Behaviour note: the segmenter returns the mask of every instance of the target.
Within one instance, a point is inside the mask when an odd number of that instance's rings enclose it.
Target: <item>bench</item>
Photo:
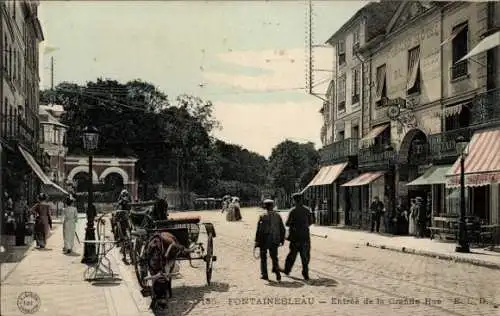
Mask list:
[[[435,235],[439,235],[439,239],[450,239],[454,240],[457,239],[459,220],[457,217],[433,217],[434,226],[429,227],[430,233],[430,240],[434,239]]]

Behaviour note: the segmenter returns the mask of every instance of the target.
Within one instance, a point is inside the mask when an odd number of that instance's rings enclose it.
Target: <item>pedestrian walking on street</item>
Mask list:
[[[260,259],[261,279],[265,280],[269,280],[268,276],[267,261],[267,253],[268,251],[272,261],[272,272],[276,274],[276,280],[280,282],[281,278],[278,257],[278,248],[284,244],[286,231],[281,217],[278,213],[274,211],[274,200],[265,199],[263,203],[267,213],[260,216],[257,226],[255,241],[255,248],[259,248],[260,252]]]
[[[289,253],[286,259],[283,272],[287,275],[291,272],[294,263],[298,253],[300,255],[302,266],[302,274],[305,280],[309,280],[308,266],[310,259],[310,233],[309,228],[313,221],[313,216],[311,210],[303,205],[301,193],[297,193],[292,195],[295,206],[290,211],[286,222],[286,226],[289,227],[289,232],[288,239],[290,243],[289,246]]]
[[[63,253],[68,254],[72,253],[76,231],[76,226],[78,219],[78,215],[77,210],[75,206],[73,206],[73,200],[71,196],[66,199],[66,206],[63,210],[63,236],[64,242]]]
[[[49,230],[49,226],[50,206],[47,202],[47,197],[45,193],[41,193],[38,198],[39,202],[33,206],[32,210],[35,214],[35,234],[36,244],[38,249],[44,249],[46,246],[46,240],[48,236]]]
[[[375,227],[376,228],[376,232],[379,232],[380,226],[380,219],[384,211],[384,204],[379,200],[378,196],[375,196],[373,201],[370,207],[371,215],[371,232],[373,232]]]
[[[418,224],[417,222],[418,228],[418,236],[421,238],[425,237],[425,234],[427,222],[427,213],[425,205],[423,202],[423,198],[421,197],[417,197],[416,200],[417,216]]]

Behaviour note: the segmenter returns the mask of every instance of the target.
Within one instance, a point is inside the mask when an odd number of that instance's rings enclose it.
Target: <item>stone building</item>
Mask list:
[[[18,200],[21,196],[28,197],[28,202],[33,203],[38,191],[37,173],[32,169],[30,161],[41,161],[41,152],[38,147],[39,131],[38,111],[39,81],[39,43],[44,39],[42,29],[37,16],[39,1],[0,1],[0,67],[1,71],[0,98],[0,185],[2,192],[0,200],[3,212],[6,208],[5,201],[1,201],[6,191],[14,200]],[[5,218],[2,211],[0,222]]]
[[[347,182],[334,172],[318,174],[326,181],[324,174],[338,176],[339,187],[332,187],[332,201],[337,194],[339,202],[333,202],[329,209],[330,213],[344,212],[352,225],[367,227],[369,220],[369,203],[375,195],[383,199],[389,215],[399,201],[405,209],[411,197],[422,196],[435,217],[457,214],[457,182],[459,167],[456,142],[459,135],[470,143],[466,164],[467,205],[469,213],[491,223],[498,223],[499,196],[498,181],[500,169],[499,121],[500,113],[497,88],[499,83],[498,38],[499,4],[492,2],[398,2],[395,10],[389,15],[385,15],[384,29],[377,29],[369,24],[370,16],[379,17],[386,13],[391,2],[382,2],[366,5],[332,37],[334,39],[352,29],[355,19],[364,21],[364,30],[371,30],[371,36],[361,35],[356,57],[361,63],[362,73],[360,114],[362,118],[360,128],[362,134],[355,151],[341,138],[352,135],[352,130],[344,127],[356,116],[352,108],[349,114],[349,98],[345,99],[342,87],[337,89],[336,97],[331,97],[333,119],[334,141],[322,149],[324,171],[335,162],[348,160],[359,176]],[[477,157],[491,157],[489,165],[485,160]],[[492,152],[481,152],[487,145]],[[341,70],[335,77],[343,79]],[[357,223],[353,216],[359,218]]]

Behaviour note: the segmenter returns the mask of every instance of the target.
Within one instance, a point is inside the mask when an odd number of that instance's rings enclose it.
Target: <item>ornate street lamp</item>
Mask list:
[[[460,166],[461,164],[460,173],[460,212],[459,231],[459,235],[458,244],[455,250],[457,252],[464,253],[468,253],[470,252],[465,216],[466,211],[465,190],[465,174],[464,165],[465,159],[468,154],[468,143],[463,136],[457,137],[456,144],[457,152],[460,156]]]
[[[99,135],[98,131],[95,127],[89,126],[84,129],[83,134],[83,142],[84,148],[89,154],[89,164],[88,177],[89,181],[88,190],[87,217],[87,224],[85,234],[85,241],[95,241],[95,235],[94,220],[96,215],[96,210],[93,204],[93,185],[92,168],[93,158],[92,153],[98,148]],[[83,257],[81,263],[92,264],[97,262],[96,249],[96,245],[91,243],[85,243]]]

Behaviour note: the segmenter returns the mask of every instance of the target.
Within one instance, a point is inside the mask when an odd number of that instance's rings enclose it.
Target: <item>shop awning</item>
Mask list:
[[[443,165],[441,166],[433,166],[426,171],[423,175],[411,182],[406,185],[408,186],[431,185],[442,184],[446,184],[446,175],[452,166],[450,165]]]
[[[378,172],[370,172],[364,173],[355,178],[341,186],[346,187],[360,186],[368,184],[374,181],[385,174],[381,171],[376,171]]]
[[[320,171],[316,175],[310,182],[303,191],[310,187],[315,186],[328,185],[333,183],[339,176],[346,167],[348,163],[341,163],[339,164],[329,165],[321,167]]]
[[[365,148],[370,146],[374,144],[375,140],[375,138],[379,135],[386,129],[389,127],[389,124],[383,124],[385,125],[381,125],[374,128],[369,132],[367,136],[363,137],[360,141],[360,143],[361,147]]]
[[[40,180],[41,181],[43,185],[54,188],[55,189],[61,193],[65,195],[69,195],[69,193],[53,182],[50,179],[44,172],[42,168],[39,165],[31,154],[23,149],[20,145],[19,147],[18,147],[22,155],[30,167]]]
[[[498,46],[500,46],[500,31],[497,32],[486,37],[482,40],[468,53],[457,62],[459,62],[467,59],[471,57],[487,51]]]
[[[465,186],[482,186],[500,182],[500,128],[486,130],[479,131],[474,134],[468,145],[468,153],[464,162]],[[456,187],[460,186],[461,161],[459,157],[452,167],[447,175],[446,184],[449,187]]]

